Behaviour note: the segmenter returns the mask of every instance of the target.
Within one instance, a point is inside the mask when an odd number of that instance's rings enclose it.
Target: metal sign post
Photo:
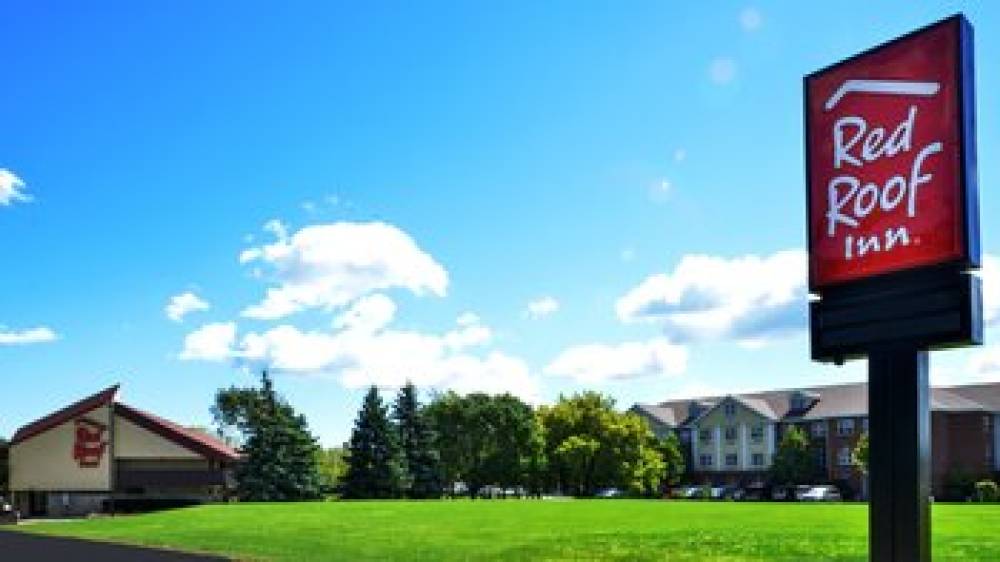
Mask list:
[[[842,364],[846,359],[869,359],[870,519],[870,558],[878,562],[930,561],[930,426],[928,373],[929,349],[982,344],[981,280],[969,272],[980,267],[980,247],[971,24],[959,14],[809,75],[804,78],[809,267],[811,348],[813,360]]]
[[[904,344],[883,346],[873,350],[869,356],[870,518],[870,560],[922,562],[930,560],[930,426],[929,409],[928,352]]]

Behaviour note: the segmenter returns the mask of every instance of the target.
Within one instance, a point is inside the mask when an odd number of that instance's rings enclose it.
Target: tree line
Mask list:
[[[553,404],[535,408],[512,395],[476,393],[460,395],[453,392],[433,393],[426,404],[420,402],[416,386],[406,383],[388,405],[376,387],[368,389],[356,417],[350,440],[343,449],[322,449],[303,416],[275,391],[271,377],[264,371],[259,387],[219,389],[212,411],[219,432],[239,447],[244,459],[236,468],[236,496],[242,501],[299,501],[338,495],[346,499],[428,499],[462,495],[478,498],[498,495],[535,496],[550,492],[588,497],[610,488],[631,495],[655,495],[680,482],[686,466],[677,437],[657,438],[644,420],[635,414],[616,411],[614,399],[591,391],[561,397]]]
[[[658,439],[640,416],[616,411],[613,399],[591,391],[561,398],[553,405],[534,408],[511,394],[493,395],[474,393],[462,396],[452,392],[436,393],[426,405],[419,404],[415,387],[409,383],[400,390],[390,409],[383,404],[378,388],[370,387],[361,406],[347,449],[347,470],[342,489],[344,498],[433,498],[467,494],[472,498],[497,495],[538,496],[549,491],[586,496],[611,488],[633,495],[655,495],[665,486],[677,484],[684,471],[684,461],[677,438]]]

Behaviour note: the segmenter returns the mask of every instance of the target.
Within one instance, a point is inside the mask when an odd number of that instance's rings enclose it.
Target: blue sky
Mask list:
[[[840,3],[835,10],[812,11],[807,3],[670,3],[538,2],[302,3],[286,6],[241,2],[105,3],[87,10],[68,2],[16,2],[0,7],[0,36],[5,54],[0,82],[0,232],[4,276],[0,277],[0,373],[3,383],[0,435],[81,396],[121,381],[125,401],[185,423],[207,424],[215,389],[254,381],[249,372],[267,365],[276,371],[279,387],[329,446],[345,440],[366,383],[389,387],[408,377],[434,388],[509,390],[539,403],[585,387],[611,393],[622,405],[704,393],[842,382],[864,377],[862,362],[839,369],[810,364],[804,330],[804,197],[801,104],[801,75],[926,23],[963,10],[977,29],[979,154],[996,153],[1000,71],[989,54],[1000,52],[1000,9],[989,3]],[[1000,347],[934,354],[934,379],[944,384],[1000,378]],[[998,162],[983,156],[980,171],[984,248],[1000,255],[1000,235],[988,219],[998,207]],[[987,314],[999,317],[997,299],[990,297]]]

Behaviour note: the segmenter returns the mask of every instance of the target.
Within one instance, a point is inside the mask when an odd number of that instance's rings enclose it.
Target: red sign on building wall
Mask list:
[[[888,273],[944,263],[978,264],[978,225],[969,222],[979,215],[966,189],[975,189],[974,153],[966,153],[966,144],[972,145],[972,92],[964,86],[970,72],[965,57],[963,19],[952,18],[805,77],[810,269],[810,286],[813,290]]]
[[[77,418],[75,422],[75,439],[73,449],[73,459],[83,468],[91,468],[99,466],[107,447],[105,436],[107,425],[85,418]]]

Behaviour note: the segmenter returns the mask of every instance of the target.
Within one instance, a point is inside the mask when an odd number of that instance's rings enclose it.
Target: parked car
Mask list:
[[[703,497],[704,490],[704,486],[684,486],[675,490],[674,497],[678,499],[698,499]]]
[[[743,492],[742,497],[737,498],[742,501],[760,501],[766,498],[766,489],[764,485],[759,483],[754,483],[741,490]]]
[[[732,497],[737,488],[734,486],[717,486],[711,488],[711,499],[718,500],[727,499]]]
[[[805,494],[816,486],[810,485],[798,485],[794,487],[794,499],[797,501],[802,501]]]
[[[19,514],[5,498],[0,497],[0,524],[13,523],[17,523],[19,519]]]
[[[670,490],[670,497],[674,499],[687,499],[689,491],[691,487],[689,486],[679,486]]]
[[[841,495],[839,491],[835,486],[829,485],[823,485],[821,486],[815,486],[811,488],[801,496],[800,501],[841,501]]]
[[[726,485],[724,486],[712,488],[712,499],[738,499],[738,496],[742,496],[742,492],[738,486],[732,485]]]
[[[616,498],[622,496],[622,491],[616,488],[605,488],[597,492],[596,497],[601,498]]]

